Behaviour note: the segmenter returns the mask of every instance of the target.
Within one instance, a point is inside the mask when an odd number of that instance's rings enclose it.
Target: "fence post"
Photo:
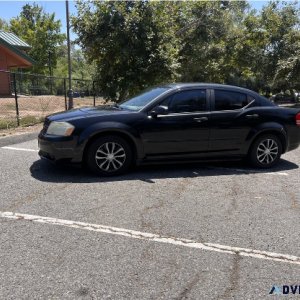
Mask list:
[[[93,102],[94,108],[96,105],[96,100],[95,85],[95,81],[93,81]]]
[[[17,126],[20,126],[19,114],[18,99],[17,91],[16,80],[16,75],[17,74],[13,73],[13,84],[14,88],[15,100],[16,114],[17,122]]]
[[[68,109],[67,104],[67,95],[66,82],[66,78],[64,78],[64,89],[65,103],[65,110],[67,110]]]

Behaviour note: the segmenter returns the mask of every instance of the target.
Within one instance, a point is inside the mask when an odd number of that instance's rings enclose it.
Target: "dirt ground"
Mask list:
[[[48,115],[56,112],[65,111],[66,105],[64,96],[50,96],[18,96],[19,119],[20,127],[18,128],[22,131],[20,128],[34,125],[43,122],[44,118]],[[15,97],[10,97],[4,98],[3,96],[0,100],[0,134],[3,134],[3,131],[10,132],[16,130],[12,128],[18,127],[17,126],[16,108]],[[74,108],[86,106],[93,106],[94,101],[93,97],[85,97],[83,98],[74,98]],[[96,97],[96,105],[100,105],[106,103],[102,98]]]
[[[56,112],[65,110],[65,100],[64,96],[21,96],[18,98],[18,102],[19,112],[20,118],[28,116],[33,116],[38,118],[43,117],[49,114]],[[11,98],[0,98],[0,119],[15,118],[16,115],[15,100],[12,96]],[[93,97],[86,97],[82,98],[74,98],[74,107],[89,106],[93,106]],[[104,100],[101,98],[96,98],[96,105],[100,105],[104,103]]]

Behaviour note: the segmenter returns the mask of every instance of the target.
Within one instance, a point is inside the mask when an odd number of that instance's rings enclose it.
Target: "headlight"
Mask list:
[[[75,128],[73,125],[67,122],[58,122],[52,121],[54,122],[51,122],[47,130],[47,134],[51,135],[62,136],[70,136],[73,132]]]

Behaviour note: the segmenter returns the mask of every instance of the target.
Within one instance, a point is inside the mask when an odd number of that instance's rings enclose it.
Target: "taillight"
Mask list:
[[[300,126],[300,112],[298,113],[297,114],[295,118],[297,127],[298,126]]]

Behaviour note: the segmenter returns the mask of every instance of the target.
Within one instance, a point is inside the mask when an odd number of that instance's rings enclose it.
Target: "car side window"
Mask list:
[[[219,90],[215,90],[215,110],[233,110],[240,109],[249,104],[253,99],[252,97],[248,97],[248,95],[243,93],[231,91]]]
[[[204,90],[194,90],[184,91],[178,92],[173,95],[166,98],[160,105],[168,107],[169,114],[170,113],[180,113],[189,112],[206,111],[206,90],[202,89]]]

